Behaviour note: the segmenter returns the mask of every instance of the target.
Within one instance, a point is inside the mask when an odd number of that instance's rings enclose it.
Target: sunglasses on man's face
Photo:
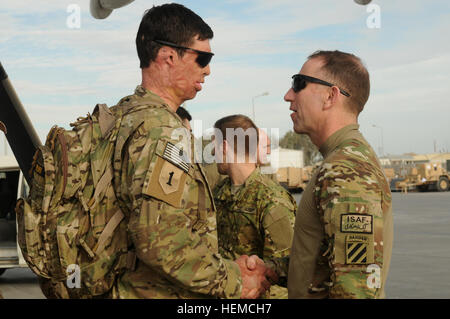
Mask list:
[[[295,93],[299,92],[306,87],[307,83],[307,82],[319,84],[324,85],[331,87],[336,86],[336,85],[330,83],[319,79],[301,74],[296,74],[292,76],[293,81],[292,82],[292,88]],[[350,97],[350,94],[344,90],[339,88],[341,94],[345,96]]]
[[[153,40],[153,42],[155,42],[159,44],[168,46],[180,49],[189,50],[190,50],[197,53],[196,63],[202,68],[205,68],[210,62],[214,54],[215,53],[202,51],[191,48],[178,45],[170,42],[158,40]]]

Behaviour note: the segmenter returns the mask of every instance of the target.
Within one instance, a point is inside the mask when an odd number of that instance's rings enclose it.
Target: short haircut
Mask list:
[[[192,119],[192,116],[190,114],[184,107],[181,106],[177,109],[176,113],[182,120],[187,119],[189,121],[193,120]]]
[[[259,135],[258,128],[250,118],[244,115],[237,114],[239,115],[233,115],[222,118],[215,122],[214,127],[220,130],[222,134],[224,140],[228,141],[227,136],[227,128],[237,129],[241,128],[244,132],[252,132],[252,130],[248,131],[248,129],[253,129],[256,136],[256,144],[259,140]],[[245,154],[249,156],[250,150],[250,136],[245,134]],[[234,141],[233,141],[235,153],[237,153],[238,141],[238,136],[234,134]],[[257,143],[255,146],[255,153],[257,149]]]
[[[213,32],[209,26],[194,12],[180,4],[172,3],[153,7],[145,12],[140,24],[136,38],[137,53],[140,60],[140,69],[145,68],[149,66],[151,62],[155,60],[162,45],[152,41],[157,40],[169,42],[183,46],[190,46],[193,42],[195,35],[200,40],[213,39]],[[180,56],[184,55],[184,49],[175,49]]]
[[[322,70],[329,79],[324,79],[335,84],[350,94],[348,98],[348,105],[354,113],[359,114],[363,109],[369,97],[370,91],[370,83],[369,74],[366,68],[360,58],[352,54],[336,50],[334,51],[317,51],[310,55],[308,59],[320,58],[324,63]]]

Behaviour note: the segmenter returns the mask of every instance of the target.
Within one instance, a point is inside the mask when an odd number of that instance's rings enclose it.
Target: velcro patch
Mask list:
[[[180,168],[187,173],[189,170],[190,166],[187,159],[185,154],[182,149],[180,149],[168,141],[165,148],[162,157],[173,164],[174,165]]]
[[[143,194],[159,199],[175,207],[180,208],[181,206],[181,202],[187,182],[187,178],[188,174],[171,163],[170,163],[158,155],[157,158],[156,163],[147,186],[144,186]]]
[[[368,236],[360,235],[349,235],[346,237],[345,248],[346,264],[367,264],[373,262],[373,245],[371,245],[371,241]]]
[[[163,164],[159,178],[159,183],[162,189],[166,195],[178,191],[180,183],[183,176],[183,171],[171,163],[167,161]]]
[[[357,214],[342,214],[341,216],[340,231],[343,233],[360,233],[373,234],[373,215]]]

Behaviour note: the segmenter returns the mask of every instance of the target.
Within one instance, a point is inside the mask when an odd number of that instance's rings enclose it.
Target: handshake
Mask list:
[[[256,299],[267,290],[270,288],[271,284],[278,281],[278,277],[276,273],[271,269],[265,265],[264,261],[255,255],[249,256],[243,255],[234,261],[238,264],[241,272],[242,286],[241,299]]]

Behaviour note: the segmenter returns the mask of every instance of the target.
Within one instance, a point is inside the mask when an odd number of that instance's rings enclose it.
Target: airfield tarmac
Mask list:
[[[386,297],[392,299],[404,298],[408,299],[413,298],[425,299],[436,298],[450,298],[450,275],[449,271],[450,257],[450,192],[441,193],[429,192],[427,193],[393,193],[394,233],[394,244],[390,270],[386,288]],[[24,299],[39,299],[44,297],[39,288],[35,275],[28,269],[20,269],[8,269],[0,278],[0,288],[5,298]],[[301,194],[294,194],[295,200],[300,201]]]

